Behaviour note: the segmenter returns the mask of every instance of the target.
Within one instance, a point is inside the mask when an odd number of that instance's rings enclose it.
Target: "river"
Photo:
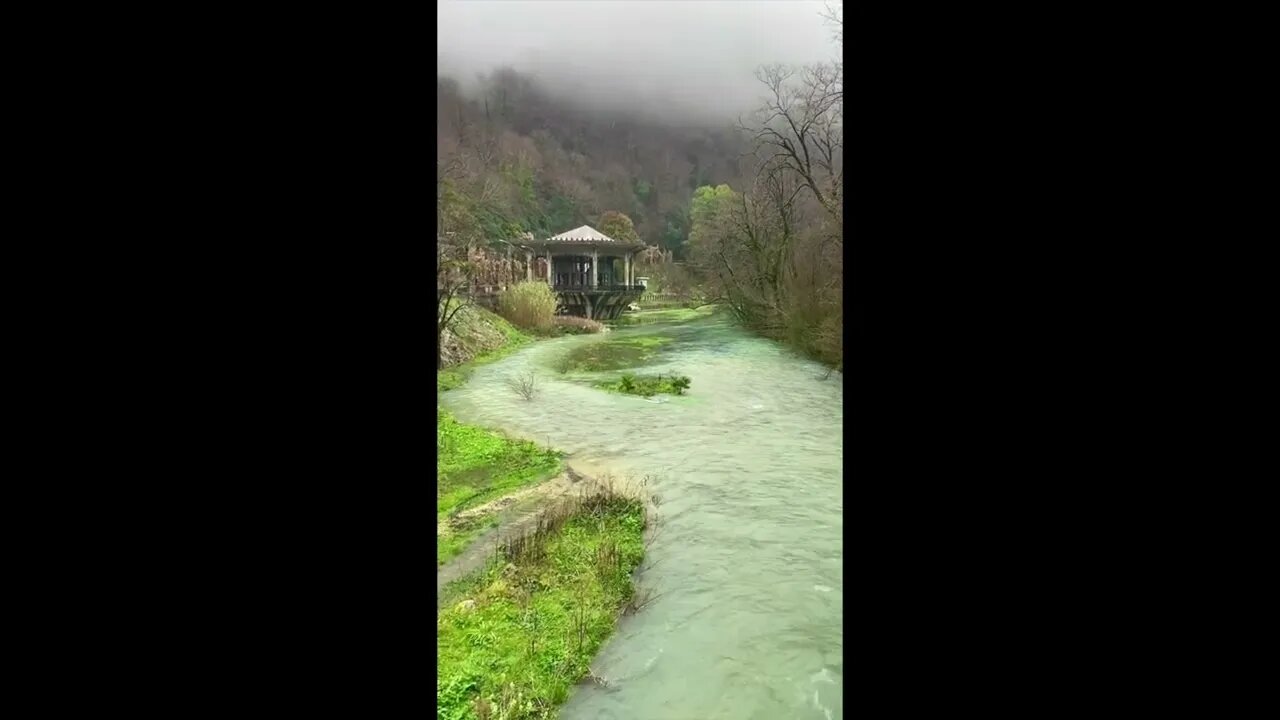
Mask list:
[[[834,719],[842,717],[843,680],[842,643],[842,378],[768,340],[749,335],[719,316],[683,324],[627,328],[603,335],[565,337],[540,343],[476,370],[466,386],[443,394],[439,402],[463,421],[498,428],[563,449],[575,469],[648,479],[647,489],[658,496],[654,539],[636,583],[640,592],[653,592],[656,598],[639,613],[624,617],[591,666],[610,685],[580,684],[560,712],[568,720]],[[659,403],[593,389],[583,381],[590,375],[560,375],[555,362],[576,345],[656,334],[671,339],[638,373],[677,372],[692,378],[688,395]],[[505,378],[531,369],[541,385],[536,398],[527,402],[506,386]]]

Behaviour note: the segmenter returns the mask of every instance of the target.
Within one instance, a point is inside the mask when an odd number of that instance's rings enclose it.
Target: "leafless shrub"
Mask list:
[[[506,385],[527,401],[531,401],[537,392],[537,379],[535,374],[531,371],[527,371],[523,373],[509,377]]]
[[[664,593],[655,592],[650,588],[641,588],[636,591],[623,610],[623,615],[632,615],[642,610],[654,601],[661,597]]]

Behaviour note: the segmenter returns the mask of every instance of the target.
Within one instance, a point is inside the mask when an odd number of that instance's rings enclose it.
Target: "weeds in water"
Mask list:
[[[652,603],[661,597],[663,593],[653,591],[651,588],[643,588],[635,593],[623,609],[623,615],[632,615],[639,612]]]

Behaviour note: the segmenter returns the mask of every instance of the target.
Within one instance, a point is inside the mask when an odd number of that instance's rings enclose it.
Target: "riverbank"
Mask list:
[[[590,662],[591,671],[609,683],[583,682],[572,687],[557,716],[565,720],[587,720],[604,717],[740,717],[821,718],[842,713],[841,610],[843,587],[840,544],[842,528],[842,377],[777,343],[746,331],[726,314],[693,321],[620,328],[605,337],[569,338],[526,346],[513,356],[479,367],[467,384],[442,396],[441,405],[462,421],[503,430],[569,452],[564,461],[584,475],[646,478],[645,492],[650,495],[648,524],[661,527],[646,550],[635,593],[656,598],[639,612],[624,617]],[[685,396],[659,395],[660,405],[591,386],[624,374],[689,376],[691,385]],[[510,389],[507,378],[537,372],[541,390],[528,402]],[[563,359],[570,356],[589,365],[559,372]],[[468,596],[460,596],[445,608],[453,609]],[[504,519],[501,535],[513,524]]]
[[[445,331],[441,340],[441,358],[445,367],[437,370],[437,391],[443,392],[463,385],[477,366],[493,362],[506,356],[536,338],[521,331],[501,317],[479,306],[467,306],[459,310],[451,329]]]
[[[438,714],[450,718],[552,718],[578,681],[590,675],[589,664],[633,599],[632,574],[643,558],[646,517],[642,488],[596,482],[563,465],[562,453],[479,426],[460,423],[450,412],[437,408],[437,610]],[[512,331],[507,342],[436,374],[440,392],[463,387],[475,369],[510,355],[536,338]]]
[[[479,537],[498,524],[497,512],[463,512],[493,498],[551,477],[561,469],[558,454],[480,427],[458,423],[451,414],[437,407],[437,567],[441,566],[458,555]],[[468,306],[459,310],[452,328],[444,332],[441,342],[441,358],[447,367],[437,370],[437,392],[441,393],[463,386],[476,367],[501,359],[532,341],[533,337],[520,331],[503,318],[479,306]]]
[[[534,487],[547,483],[564,469],[560,452],[483,427],[458,423],[451,414],[437,408],[437,567],[443,566],[504,521],[504,512],[514,499]],[[535,335],[522,332],[502,317],[476,305],[461,308],[453,327],[442,338],[442,358],[448,366],[437,371],[437,389],[440,394],[463,386],[477,368],[502,359],[535,341],[571,334],[608,332],[602,324],[579,318],[557,317],[544,334]]]
[[[437,408],[437,564],[441,565],[459,553],[480,534],[497,524],[497,512],[462,512],[554,477],[562,468],[561,453],[532,442],[510,438],[498,432],[460,423],[448,412]]]
[[[510,539],[486,569],[449,587],[450,606],[437,614],[437,706],[439,718],[510,718],[515,720],[552,718],[578,680],[592,676],[589,666],[599,647],[612,632],[616,619],[633,605],[632,573],[643,559],[646,515],[641,501],[605,490],[555,506],[540,516],[533,531]]]

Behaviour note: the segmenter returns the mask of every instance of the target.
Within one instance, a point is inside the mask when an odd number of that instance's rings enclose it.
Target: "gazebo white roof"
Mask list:
[[[579,227],[542,240],[539,244],[552,245],[567,245],[600,246],[615,247],[621,249],[636,249],[645,247],[643,243],[623,241],[614,239],[587,225]]]

